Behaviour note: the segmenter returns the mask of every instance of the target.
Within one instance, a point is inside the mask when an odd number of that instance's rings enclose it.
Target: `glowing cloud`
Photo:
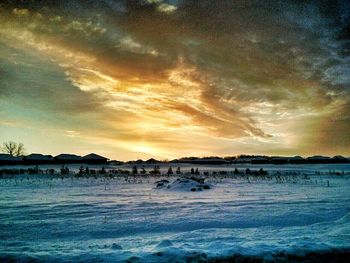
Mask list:
[[[87,150],[98,151],[114,158],[123,159],[152,157],[171,158],[183,155],[224,155],[242,153],[289,154],[350,154],[350,108],[349,79],[350,65],[348,45],[349,6],[341,1],[333,5],[312,3],[304,4],[293,1],[266,3],[255,1],[90,1],[75,0],[62,3],[35,1],[5,1],[0,7],[0,112],[3,139],[20,140],[34,150],[51,153],[71,150],[81,154]],[[23,125],[33,130],[43,131],[56,138],[56,143],[43,140],[39,133],[33,131],[24,137]]]

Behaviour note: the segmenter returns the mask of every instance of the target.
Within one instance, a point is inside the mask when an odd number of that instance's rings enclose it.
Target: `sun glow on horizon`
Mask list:
[[[348,68],[347,60],[343,57],[337,35],[345,25],[339,24],[336,31],[319,22],[323,17],[322,11],[302,22],[298,4],[287,2],[291,10],[283,21],[276,19],[286,11],[278,4],[272,4],[281,14],[263,4],[261,16],[253,16],[256,7],[227,3],[227,9],[216,3],[205,3],[193,6],[189,3],[172,3],[165,1],[146,2],[137,7],[125,5],[111,13],[100,6],[99,12],[81,6],[73,0],[82,10],[67,8],[66,4],[40,7],[17,3],[0,6],[0,118],[0,126],[3,139],[22,141],[34,150],[58,152],[67,150],[71,146],[75,152],[97,149],[116,159],[143,157],[173,158],[188,155],[232,155],[242,153],[283,154],[287,155],[336,154],[350,155],[350,107]],[[313,27],[325,29],[316,36]],[[247,17],[253,17],[248,24]],[[198,14],[207,14],[204,18]]]

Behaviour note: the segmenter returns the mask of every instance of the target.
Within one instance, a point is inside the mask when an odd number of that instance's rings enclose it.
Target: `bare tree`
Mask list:
[[[11,141],[7,142],[5,142],[3,143],[3,147],[0,149],[4,152],[13,156],[20,156],[25,154],[25,151],[23,143],[18,143]]]

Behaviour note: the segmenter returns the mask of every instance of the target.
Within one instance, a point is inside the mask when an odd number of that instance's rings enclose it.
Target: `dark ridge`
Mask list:
[[[189,263],[193,262],[218,263],[293,263],[331,263],[348,262],[350,255],[350,249],[331,249],[333,250],[321,251],[308,251],[298,254],[288,253],[283,251],[267,256],[254,256],[238,254],[226,257],[209,258],[205,253],[200,253],[194,252],[191,256],[187,256],[180,260],[174,262],[184,262]],[[43,257],[39,256],[19,255],[4,254],[6,255],[0,255],[0,262],[4,263],[27,262],[74,262],[79,261],[79,256],[77,257],[67,259],[63,258],[55,258],[51,256]],[[132,260],[139,257],[133,256],[125,262],[136,262]],[[154,255],[161,257],[165,254],[159,252]],[[93,260],[99,261],[95,254]],[[109,262],[104,260],[103,260],[103,262]],[[146,262],[141,260],[139,262]]]
[[[268,257],[254,256],[249,256],[237,254],[227,257],[210,259],[202,262],[221,263],[286,263],[290,262],[297,263],[332,263],[347,262],[350,257],[350,249],[331,249],[333,250],[321,251],[310,251],[298,254],[294,254],[285,252],[284,251],[275,253]]]
[[[72,154],[60,154],[54,157],[50,155],[44,155],[39,153],[31,154],[24,156],[15,157],[8,154],[4,154],[0,153],[0,165],[25,165],[48,164],[71,164],[75,163],[88,164],[105,164],[116,165],[129,164],[133,165],[154,164],[181,164],[179,163],[202,165],[211,165],[240,164],[244,163],[249,164],[273,164],[277,165],[290,164],[331,164],[350,163],[350,159],[339,155],[332,157],[318,155],[304,158],[300,156],[289,157],[277,156],[248,155],[244,155],[221,157],[216,156],[202,157],[185,157],[168,161],[159,160],[152,158],[145,161],[141,160],[123,162],[116,160],[110,160],[107,158],[93,153],[85,156],[80,156]]]

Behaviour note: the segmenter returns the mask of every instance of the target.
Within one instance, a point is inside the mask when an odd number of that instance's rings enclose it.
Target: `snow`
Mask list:
[[[168,180],[163,180],[165,179],[156,182],[156,188],[160,189],[160,188],[168,190],[183,191],[197,191],[208,190],[212,188],[213,187],[206,183],[204,178],[198,178],[187,176],[185,177],[181,177],[170,183],[169,182]]]
[[[286,252],[300,255],[309,251],[324,251],[332,249],[350,249],[350,166],[345,164],[329,166],[322,165],[274,166],[249,166],[251,170],[263,167],[271,172],[283,169],[282,178],[278,180],[276,175],[266,178],[226,175],[228,176],[207,176],[205,182],[211,186],[211,190],[201,191],[188,191],[187,184],[179,183],[178,176],[166,177],[118,176],[114,177],[84,178],[51,176],[47,175],[19,175],[15,177],[0,179],[0,260],[6,258],[26,260],[59,261],[118,262],[126,260],[148,262],[186,261],[190,258],[199,260],[203,260],[240,254],[268,258],[278,252]],[[232,167],[198,166],[200,171],[209,170],[232,170]],[[168,180],[165,185],[172,185],[171,189],[156,187],[156,181]],[[345,172],[340,176],[326,174],[333,170]],[[180,169],[185,170],[195,166],[185,166]],[[284,175],[292,171],[298,175]],[[314,171],[321,171],[321,175],[316,175]],[[188,180],[191,188],[194,180]],[[239,166],[242,171],[247,166]],[[160,169],[167,171],[165,166]]]
[[[155,165],[159,166],[162,173],[166,173],[170,165],[174,170],[180,165],[182,172],[189,172],[193,168],[198,168],[200,172],[211,171],[231,171],[237,168],[243,171],[247,168],[250,168],[252,170],[258,170],[262,168],[267,171],[286,171],[313,174],[317,171],[324,173],[329,173],[329,171],[338,171],[340,172],[345,171],[350,172],[350,164],[285,164],[281,165],[267,164],[255,164],[243,163],[235,164],[213,165],[180,164],[174,163],[169,164],[165,163],[160,163],[154,164],[146,164],[136,165],[139,169],[143,167],[148,171],[152,170]],[[117,165],[99,164],[92,164],[79,163],[75,164],[64,165],[69,167],[69,170],[77,172],[81,166],[85,167],[89,167],[91,169],[100,169],[103,167],[107,169],[126,169],[131,170],[134,164]],[[35,167],[35,165],[1,165],[0,169],[27,169],[30,167]],[[39,165],[39,168],[44,170],[49,169],[54,169],[59,171],[62,165],[60,164],[47,164],[45,165]]]

